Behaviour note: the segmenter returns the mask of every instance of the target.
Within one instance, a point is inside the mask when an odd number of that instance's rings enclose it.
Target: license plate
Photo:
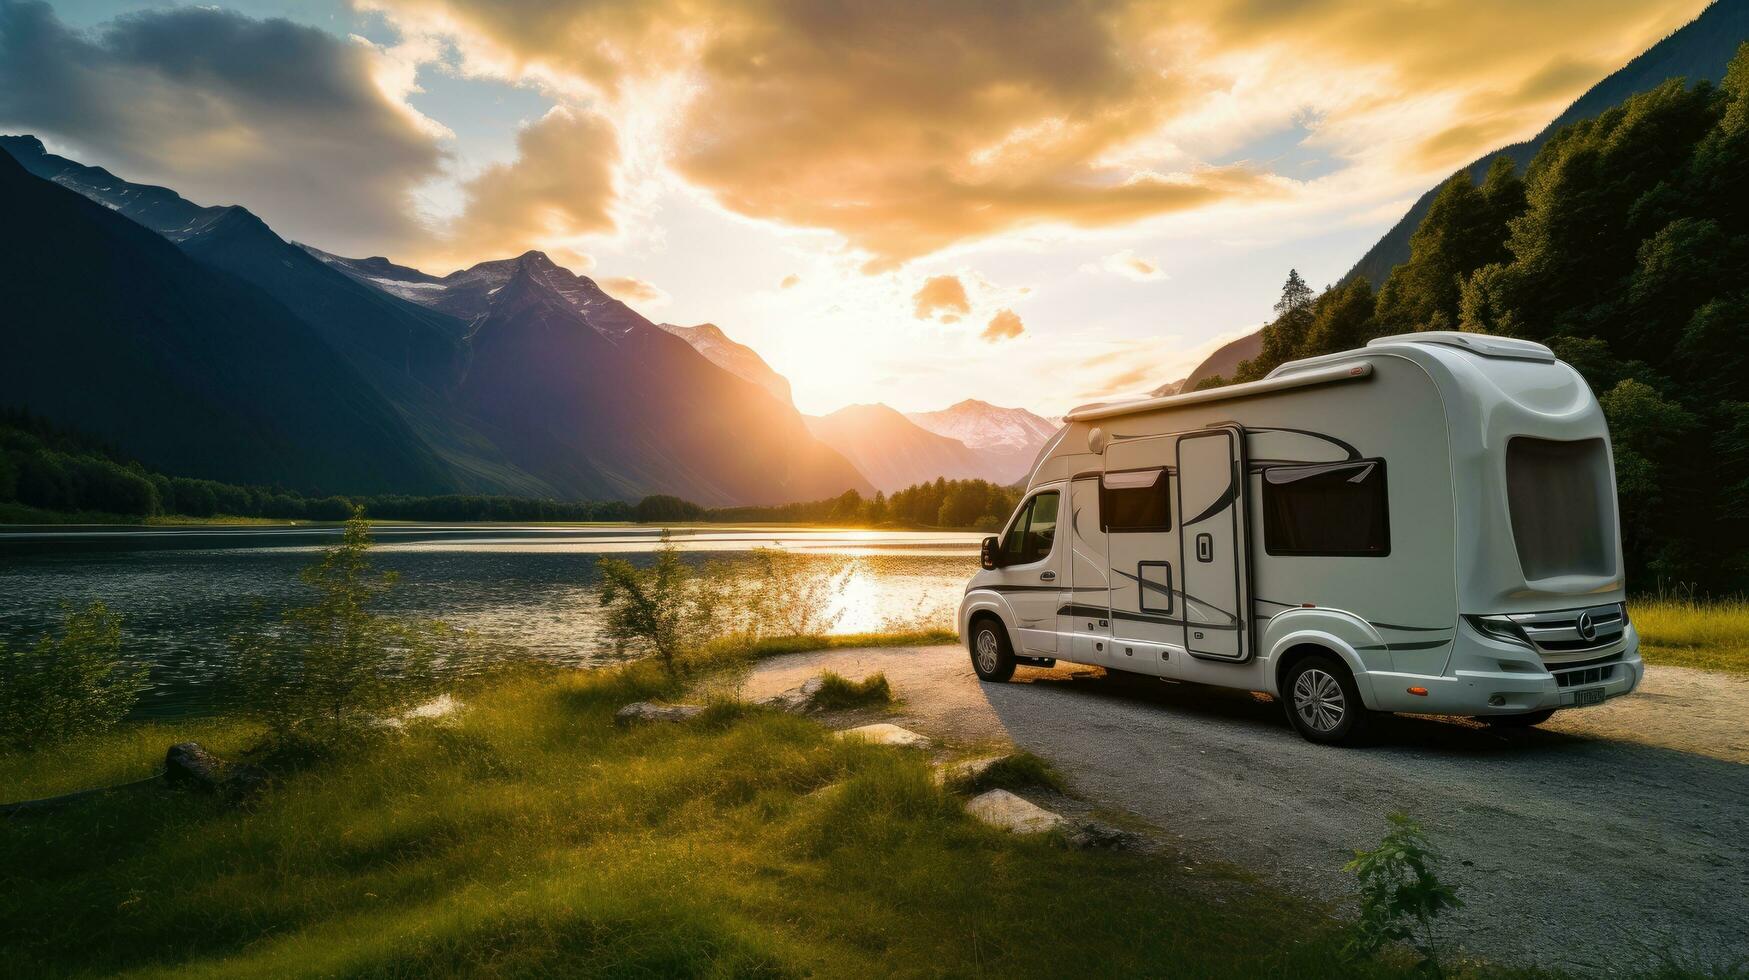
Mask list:
[[[1602,704],[1605,700],[1605,692],[1603,688],[1590,688],[1576,691],[1574,695],[1574,706],[1590,706]]]

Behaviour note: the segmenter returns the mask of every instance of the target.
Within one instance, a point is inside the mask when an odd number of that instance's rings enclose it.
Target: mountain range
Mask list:
[[[167,188],[141,185],[48,152],[34,136],[0,137],[1,193],[11,220],[0,232],[7,268],[23,272],[3,337],[18,354],[0,372],[6,400],[103,439],[157,469],[227,481],[279,485],[305,492],[497,493],[620,500],[666,492],[708,505],[779,503],[889,487],[894,471],[925,480],[945,475],[1014,480],[1038,448],[1013,444],[1012,422],[962,423],[961,435],[998,448],[946,440],[889,409],[880,426],[821,425],[795,411],[786,379],[714,325],[655,325],[596,285],[535,251],[438,276],[378,257],[348,258],[287,241],[243,207],[196,205]],[[1033,432],[1055,426],[1024,412]]]
[[[1697,17],[1590,88],[1531,139],[1491,151],[1464,167],[1479,186],[1493,160],[1503,155],[1511,159],[1521,171],[1553,135],[1572,122],[1594,116],[1636,94],[1650,90],[1672,77],[1719,82],[1739,44],[1749,37],[1749,0],[1716,0]],[[1434,186],[1421,195],[1406,213],[1369,249],[1342,280],[1364,277],[1376,288],[1383,284],[1393,268],[1409,259],[1409,238],[1425,217],[1440,187]],[[1199,382],[1217,375],[1231,378],[1239,361],[1256,357],[1261,345],[1261,331],[1233,340],[1206,357],[1181,384],[1184,391],[1193,390]]]

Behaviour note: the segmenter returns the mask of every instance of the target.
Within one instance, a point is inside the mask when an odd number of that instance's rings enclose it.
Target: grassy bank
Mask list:
[[[1338,927],[1321,912],[1230,872],[1187,869],[1167,856],[1074,852],[1047,841],[1017,839],[977,826],[931,778],[921,754],[838,741],[812,720],[721,706],[689,725],[616,729],[610,715],[623,702],[665,692],[657,676],[641,668],[500,679],[463,692],[468,706],[452,723],[427,725],[283,778],[253,809],[239,810],[201,796],[152,790],[121,792],[54,814],[11,819],[0,834],[0,954],[17,975],[466,975],[523,973],[606,974],[914,975],[1108,973],[1355,975],[1337,956]],[[126,727],[79,750],[132,757],[183,735]],[[19,786],[34,766],[0,755],[0,785]],[[205,730],[219,744],[238,744],[242,731]]]
[[[1629,613],[1642,641],[1642,655],[1648,663],[1690,667],[1749,675],[1749,603],[1741,599],[1706,601],[1666,598],[1629,601]]]

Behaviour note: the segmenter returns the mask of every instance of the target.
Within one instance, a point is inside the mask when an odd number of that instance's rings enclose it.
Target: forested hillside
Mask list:
[[[1749,0],[1716,0],[1701,15],[1592,87],[1532,139],[1508,146],[1477,160],[1464,169],[1475,179],[1480,181],[1493,161],[1503,155],[1522,167],[1563,127],[1578,120],[1593,117],[1634,95],[1651,90],[1671,78],[1718,81],[1739,40],[1749,36]],[[1392,228],[1359,260],[1343,281],[1363,276],[1376,286],[1408,256],[1410,235],[1428,213],[1437,189],[1426,192]]]
[[[1658,584],[1692,584],[1716,593],[1749,587],[1749,317],[1749,49],[1743,44],[1720,85],[1674,80],[1553,135],[1520,176],[1509,159],[1496,160],[1479,186],[1465,169],[1446,181],[1411,239],[1409,260],[1393,269],[1376,296],[1365,277],[1314,294],[1292,273],[1256,359],[1242,363],[1235,380],[1257,379],[1287,360],[1355,347],[1374,337],[1416,330],[1458,329],[1540,340],[1583,373],[1601,400],[1612,429],[1631,588],[1647,590]]]

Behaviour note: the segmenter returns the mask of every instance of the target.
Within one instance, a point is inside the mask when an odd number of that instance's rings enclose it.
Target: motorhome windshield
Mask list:
[[[1514,539],[1525,579],[1534,580],[1564,575],[1614,575],[1615,527],[1607,453],[1603,440],[1554,441],[1520,436],[1509,441],[1506,457],[1508,499]]]

